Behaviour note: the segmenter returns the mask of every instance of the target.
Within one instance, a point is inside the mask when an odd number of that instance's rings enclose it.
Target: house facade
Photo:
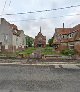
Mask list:
[[[53,45],[56,51],[61,52],[62,50],[69,49],[73,49],[77,51],[79,54],[80,52],[80,24],[76,25],[75,27],[71,28],[64,28],[64,25],[63,28],[56,28],[55,30],[53,42]]]
[[[17,26],[13,24],[11,24],[8,22],[3,18],[1,18],[0,21],[0,52],[15,52],[16,50],[20,51],[18,50],[24,50],[25,48],[26,43],[25,45],[26,41],[25,43],[25,38],[24,31],[22,30],[18,30]]]
[[[41,28],[40,26],[40,31],[36,37],[35,35],[34,43],[34,47],[44,47],[42,48],[46,47],[46,36],[43,36],[41,32]]]

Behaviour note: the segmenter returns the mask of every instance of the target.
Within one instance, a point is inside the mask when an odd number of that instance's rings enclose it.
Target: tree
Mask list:
[[[34,39],[32,37],[26,36],[26,46],[28,47],[32,47],[34,42]]]
[[[53,38],[52,36],[52,38],[48,40],[48,43],[50,47],[52,47],[53,41],[54,36]]]

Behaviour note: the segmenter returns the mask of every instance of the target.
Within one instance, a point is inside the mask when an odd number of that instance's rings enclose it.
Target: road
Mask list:
[[[0,92],[80,92],[80,69],[64,68],[58,68],[53,65],[52,67],[52,65],[48,66],[38,66],[32,65],[34,66],[28,65],[24,66],[23,64],[23,66],[19,65],[0,65]]]

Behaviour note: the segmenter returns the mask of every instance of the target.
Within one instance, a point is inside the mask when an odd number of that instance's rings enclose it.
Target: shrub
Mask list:
[[[66,50],[62,50],[61,54],[68,56],[76,55],[75,54],[75,50],[67,49]]]

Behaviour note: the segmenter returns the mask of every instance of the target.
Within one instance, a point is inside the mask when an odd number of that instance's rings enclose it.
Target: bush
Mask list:
[[[68,56],[70,56],[75,55],[75,51],[70,49],[66,49],[68,50],[62,50],[61,54]]]

